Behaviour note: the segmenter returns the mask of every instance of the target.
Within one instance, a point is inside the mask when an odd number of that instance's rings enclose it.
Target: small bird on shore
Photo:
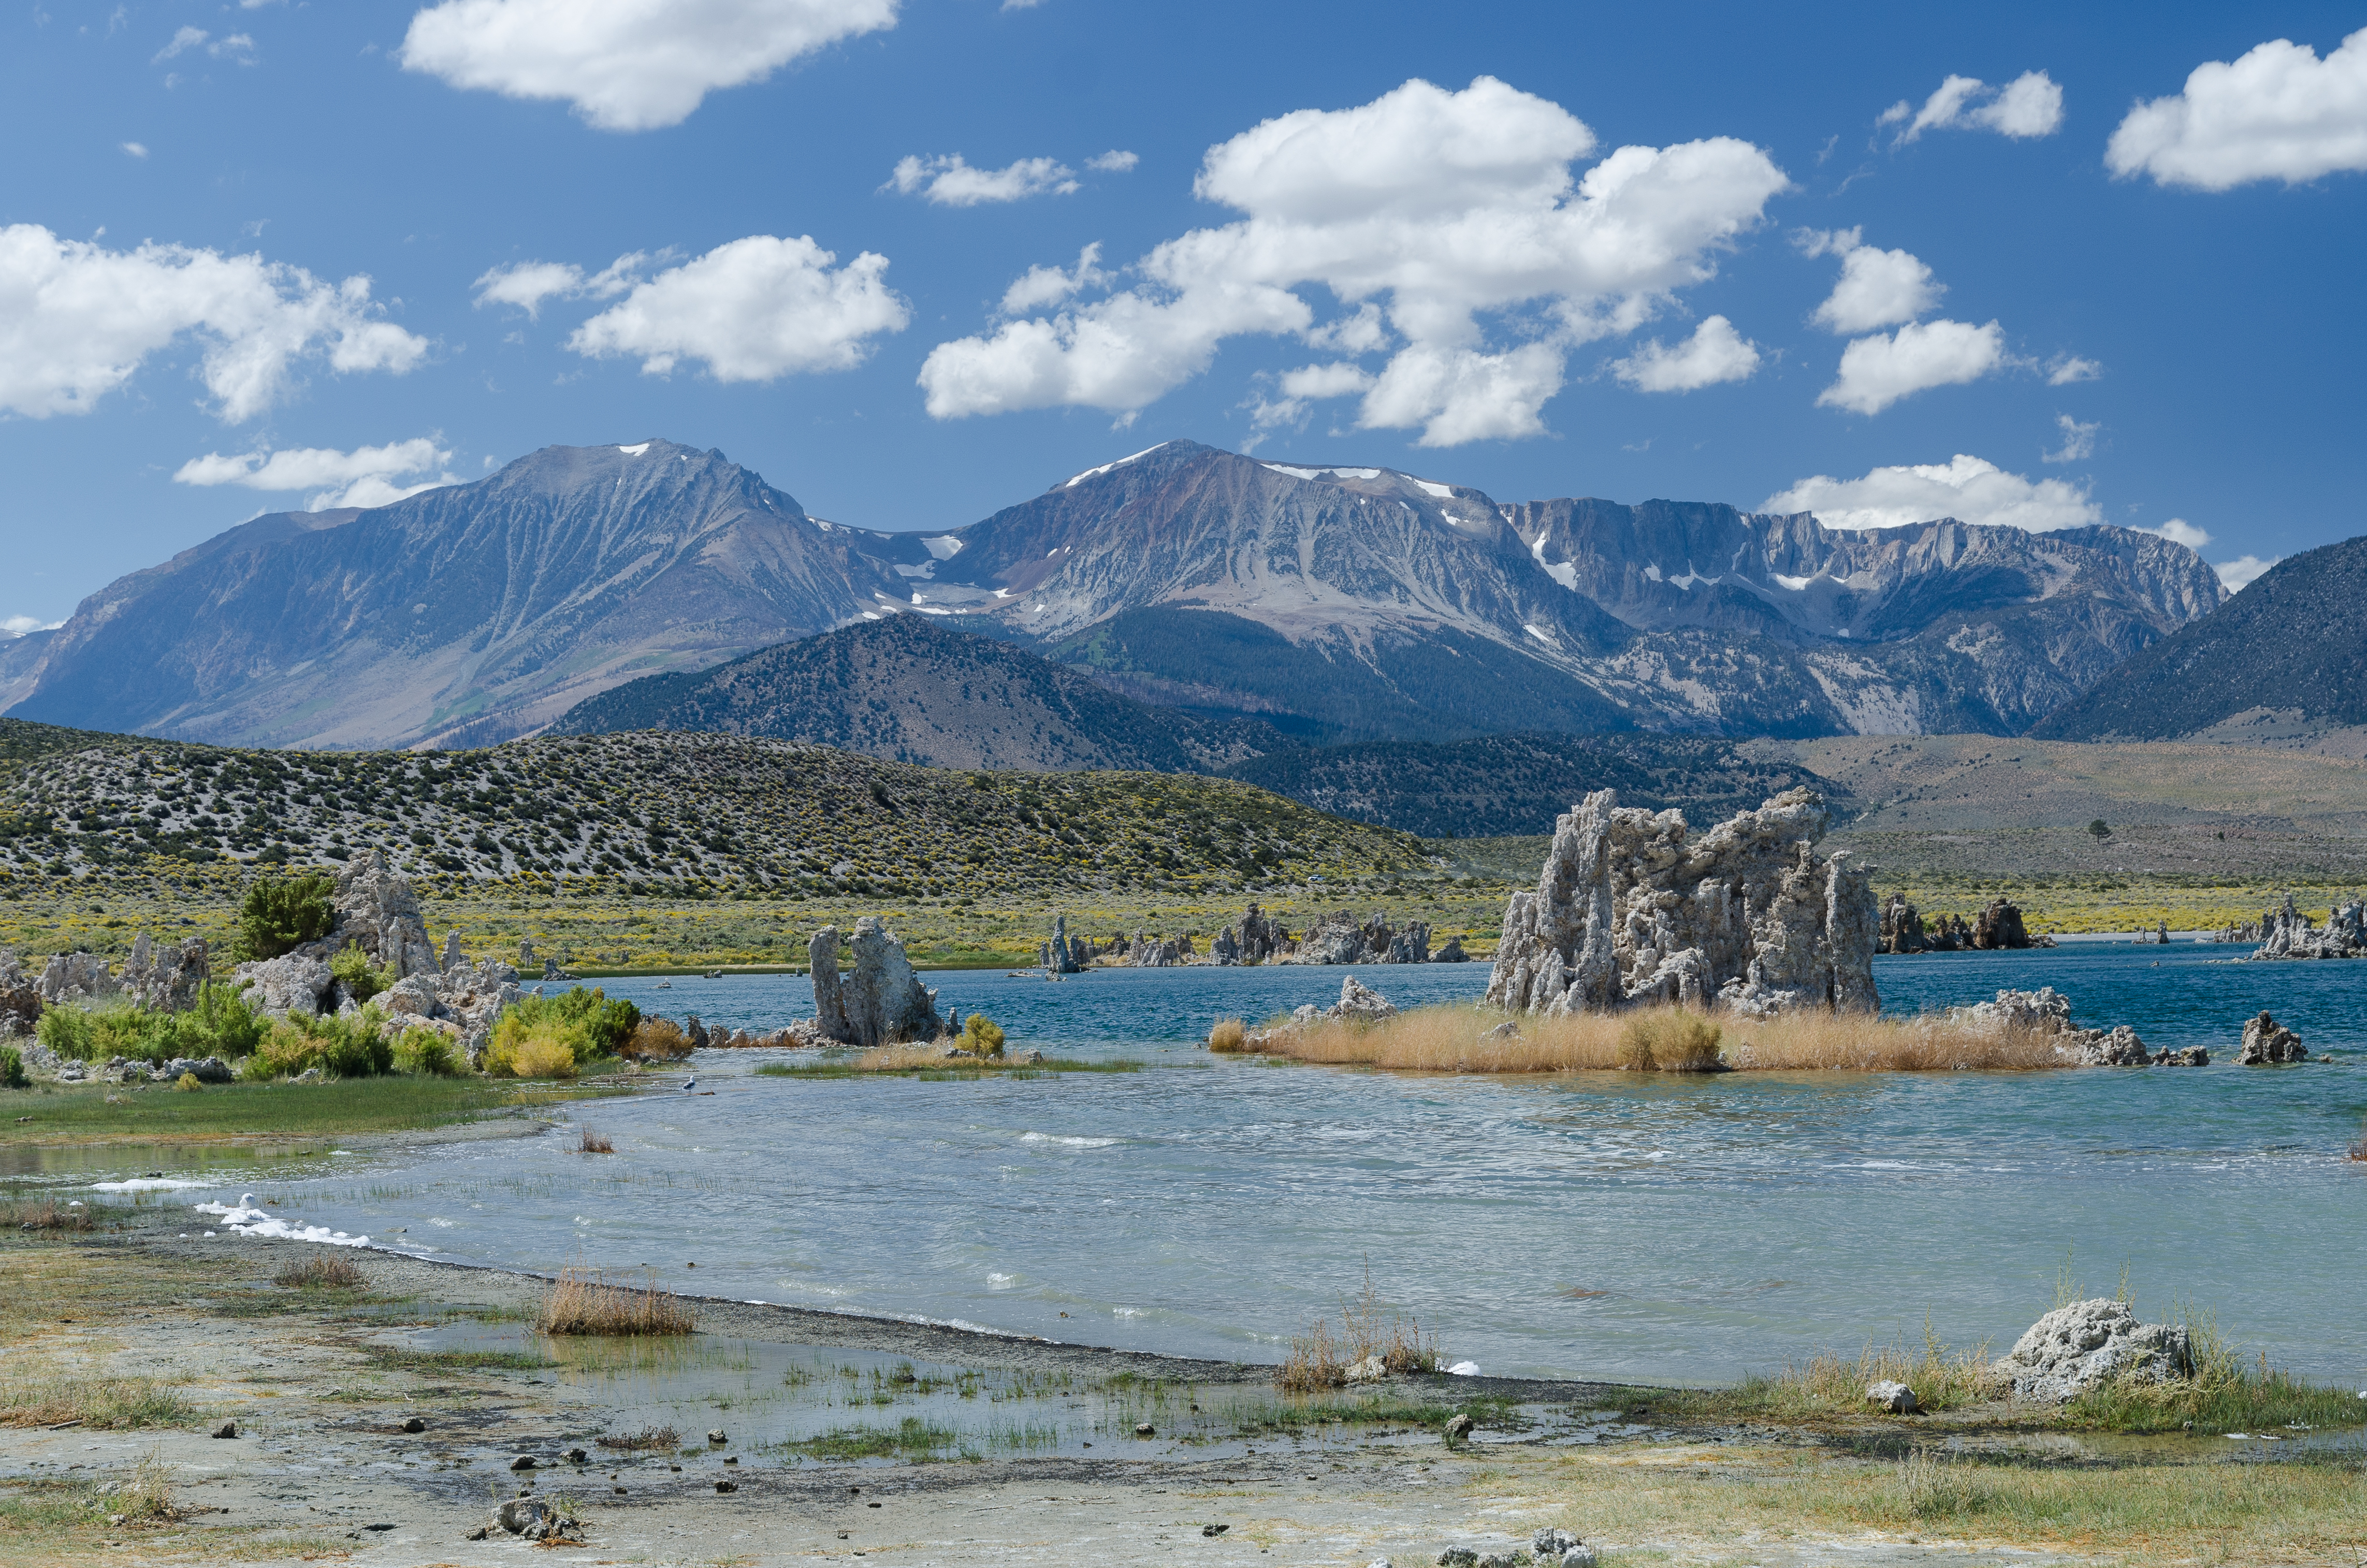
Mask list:
[[[688,1093],[693,1091],[697,1081],[695,1075],[683,1085],[684,1092]]]

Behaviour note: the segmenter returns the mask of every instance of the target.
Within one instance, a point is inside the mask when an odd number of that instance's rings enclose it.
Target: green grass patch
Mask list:
[[[947,1457],[960,1446],[960,1435],[955,1428],[910,1415],[892,1427],[850,1426],[781,1445],[781,1451],[813,1460],[844,1461],[879,1458],[899,1459],[916,1463]]]
[[[0,1426],[28,1427],[77,1423],[88,1429],[115,1430],[186,1426],[198,1419],[197,1408],[164,1383],[145,1377],[76,1376],[55,1367],[28,1363],[0,1369]]]
[[[261,1136],[302,1138],[440,1126],[507,1108],[539,1107],[617,1089],[602,1087],[567,1089],[473,1079],[395,1076],[309,1084],[242,1083],[210,1086],[198,1093],[176,1093],[170,1085],[49,1085],[31,1090],[0,1092],[0,1144],[88,1141],[188,1142]]]

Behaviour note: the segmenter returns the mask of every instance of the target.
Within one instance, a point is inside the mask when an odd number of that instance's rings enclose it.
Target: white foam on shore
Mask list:
[[[158,1190],[175,1190],[219,1187],[221,1182],[212,1181],[168,1178],[143,1177],[114,1181],[104,1181],[92,1184],[90,1190],[102,1192],[119,1193]]]
[[[368,1235],[356,1236],[323,1226],[293,1225],[250,1204],[252,1194],[247,1194],[237,1206],[214,1203],[193,1205],[193,1211],[219,1216],[223,1221],[223,1229],[236,1235],[256,1239],[289,1240],[366,1248],[370,1244]]]

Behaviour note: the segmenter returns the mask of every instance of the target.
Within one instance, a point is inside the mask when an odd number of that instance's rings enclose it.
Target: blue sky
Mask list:
[[[539,446],[667,437],[724,449],[826,517],[889,529],[966,524],[1097,463],[1178,436],[1290,461],[1383,463],[1518,500],[1570,494],[1772,503],[1855,526],[1942,513],[2048,528],[2093,519],[2170,530],[2217,563],[2271,559],[2360,532],[2361,256],[2367,239],[2367,6],[1899,7],[1740,6],[1118,4],[1084,0],[451,0],[446,4],[38,0],[0,19],[0,110],[14,155],[0,176],[0,622],[58,621],[86,593],[251,516],[477,475]]]

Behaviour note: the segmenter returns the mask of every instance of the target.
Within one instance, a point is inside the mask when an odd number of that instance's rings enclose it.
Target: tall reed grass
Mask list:
[[[688,1335],[696,1331],[692,1315],[677,1296],[656,1290],[651,1275],[640,1288],[610,1283],[605,1275],[569,1267],[549,1288],[534,1323],[535,1331],[549,1335]]]
[[[1425,1335],[1416,1318],[1381,1301],[1367,1268],[1360,1296],[1342,1302],[1342,1335],[1333,1338],[1327,1319],[1319,1318],[1308,1335],[1293,1337],[1289,1357],[1275,1369],[1276,1385],[1286,1392],[1309,1392],[1346,1385],[1350,1369],[1376,1359],[1385,1373],[1402,1374],[1436,1371],[1443,1364],[1435,1334]]]
[[[1325,1020],[1299,1028],[1280,1020],[1246,1049],[1302,1062],[1427,1072],[1514,1074],[1584,1071],[2030,1071],[2065,1066],[2049,1037],[2021,1031],[1981,1030],[1933,1016],[1899,1020],[1872,1015],[1811,1011],[1761,1020],[1666,1007],[1620,1014],[1582,1014],[1546,1018],[1444,1004],[1409,1011],[1374,1025]]]

